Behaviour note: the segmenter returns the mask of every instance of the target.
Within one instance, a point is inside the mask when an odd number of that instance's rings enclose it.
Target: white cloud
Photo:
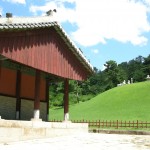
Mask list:
[[[26,0],[4,0],[2,1],[12,2],[10,3],[15,3],[26,4]]]
[[[98,49],[94,49],[91,51],[95,54],[98,54],[99,52],[99,50]]]
[[[71,23],[75,23],[78,28],[76,31],[71,33],[72,38],[79,43],[84,46],[90,46],[95,45],[99,43],[106,43],[108,39],[113,39],[124,43],[129,42],[135,45],[141,45],[146,44],[148,40],[143,34],[150,31],[150,25],[147,18],[147,14],[149,10],[148,4],[150,4],[150,0],[145,0],[141,1],[135,0],[89,0],[85,1],[79,0],[54,0],[48,1],[44,6],[33,6],[29,9],[35,13],[38,11],[46,12],[47,10],[55,8],[57,9],[57,17],[58,21],[63,22],[67,21]],[[65,8],[64,2],[75,3],[75,8],[73,9],[69,8]]]
[[[37,12],[42,12],[44,16],[48,10],[53,9],[51,10],[56,9],[57,11],[57,13],[53,16],[60,22],[67,22],[65,21],[72,22],[76,22],[74,21],[74,17],[75,11],[73,10],[68,8],[66,9],[63,4],[64,0],[61,1],[57,0],[59,1],[52,0],[54,1],[47,2],[44,6],[40,6],[32,5],[30,7],[30,11],[33,12],[34,15],[37,15]],[[69,0],[67,1],[71,1],[73,0]]]
[[[37,12],[40,11],[44,13],[46,13],[46,11],[50,10],[48,9],[53,9],[57,8],[57,6],[55,2],[47,2],[49,3],[45,3],[47,4],[43,6],[39,6],[31,5],[30,7],[30,11],[34,13],[35,16]]]
[[[145,3],[150,6],[150,0],[144,0]]]
[[[101,71],[104,71],[106,68],[107,67],[103,65],[101,68],[102,68]]]
[[[2,15],[2,12],[3,10],[0,6],[0,15]]]

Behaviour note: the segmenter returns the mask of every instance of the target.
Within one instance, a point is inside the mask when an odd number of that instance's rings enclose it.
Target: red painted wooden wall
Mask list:
[[[0,33],[0,54],[10,59],[23,64],[42,71],[56,75],[61,77],[66,78],[77,80],[84,80],[91,74],[83,65],[73,53],[65,43],[58,33],[57,33],[53,27],[49,27],[51,28],[40,29],[36,29],[25,31],[26,30],[20,31],[15,31]]]
[[[0,85],[0,94],[8,96],[16,97],[16,85],[17,71],[15,70],[13,70],[5,68],[1,68]],[[33,76],[26,74],[22,74],[21,77],[21,89],[20,94],[21,98],[30,99],[34,99],[35,80],[35,76]],[[45,87],[46,89],[46,80],[42,78],[41,77],[40,94],[40,100],[46,101],[45,100],[46,95],[45,91],[46,93]]]

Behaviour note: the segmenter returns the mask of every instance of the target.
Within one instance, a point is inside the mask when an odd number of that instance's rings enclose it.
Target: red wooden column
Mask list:
[[[21,110],[21,100],[20,96],[21,82],[21,71],[19,70],[17,70],[17,74],[16,79],[17,77],[16,82],[16,119],[19,120],[20,120],[21,116],[20,114]]]
[[[47,121],[49,121],[49,79],[46,79],[46,95],[47,109]]]
[[[2,68],[1,70],[2,67],[2,60],[0,60],[0,79],[1,77]]]
[[[41,79],[41,72],[38,70],[36,70],[35,81],[35,86],[34,101],[34,114],[33,118],[35,119],[39,119],[40,117],[40,85],[41,81],[40,83]]]
[[[64,84],[64,121],[69,121],[69,80],[67,79],[65,79]]]

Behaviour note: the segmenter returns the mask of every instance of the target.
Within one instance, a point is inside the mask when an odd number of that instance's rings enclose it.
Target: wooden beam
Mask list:
[[[17,70],[16,81],[16,119],[19,120],[21,119],[21,114],[20,116],[21,108],[21,99],[20,95],[21,87],[21,71],[19,70]]]
[[[46,79],[46,95],[47,109],[47,121],[49,121],[49,79]]]
[[[65,79],[64,84],[64,121],[69,121],[69,80],[67,79]]]
[[[36,70],[35,82],[35,86],[34,101],[34,119],[39,119],[40,115],[40,91],[41,77],[41,72],[38,70]]]

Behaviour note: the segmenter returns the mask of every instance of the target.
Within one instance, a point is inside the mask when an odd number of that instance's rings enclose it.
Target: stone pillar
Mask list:
[[[46,79],[46,99],[47,105],[46,103],[47,107],[47,121],[49,121],[49,79]]]
[[[16,81],[16,119],[19,120],[20,120],[21,116],[20,114],[21,110],[21,100],[20,96],[21,86],[21,71],[19,70],[17,70]]]
[[[40,117],[40,82],[41,78],[40,74],[41,74],[39,70],[36,70],[35,81],[35,85],[34,100],[34,113],[33,118],[35,119],[39,119]]]
[[[64,84],[64,121],[69,121],[69,80],[67,79],[65,79]]]

